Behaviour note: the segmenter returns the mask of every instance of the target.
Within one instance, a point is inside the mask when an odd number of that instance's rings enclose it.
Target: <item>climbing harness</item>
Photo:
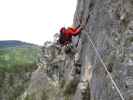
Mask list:
[[[111,74],[109,72],[106,65],[103,60],[95,45],[93,41],[89,35],[89,33],[87,36],[89,39],[96,53],[96,54],[100,61],[103,65],[103,66],[111,80],[114,86],[119,94],[120,98],[123,100],[125,100],[123,95],[117,85],[113,79]],[[86,33],[87,33],[87,32],[86,31]]]

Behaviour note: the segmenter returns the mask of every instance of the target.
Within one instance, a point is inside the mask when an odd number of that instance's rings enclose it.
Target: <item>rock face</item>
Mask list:
[[[22,95],[20,99],[25,100],[122,100],[120,96],[112,82],[110,78],[93,47],[92,42],[103,60],[108,70],[123,96],[125,100],[133,100],[133,1],[131,0],[78,0],[77,8],[75,13],[74,20],[74,25],[77,26],[81,24],[85,26],[81,33],[79,45],[76,54],[72,53],[67,53],[69,54],[64,53],[64,48],[59,48],[56,44],[46,45],[43,48],[43,53],[38,69],[32,74],[31,83],[26,91]],[[81,66],[77,66],[74,62],[76,58],[81,64]],[[74,43],[78,38],[78,37],[74,38]],[[92,41],[89,41],[91,37]]]
[[[92,45],[88,37],[88,35],[90,36],[107,67],[109,71],[121,92],[126,100],[132,100],[133,98],[133,87],[132,89],[133,83],[133,68],[132,70],[133,62],[133,51],[132,53],[133,47],[133,12],[133,2],[130,0],[80,0],[77,2],[79,2],[75,16],[75,22],[76,25],[81,23],[76,21],[76,19],[80,18],[86,21],[88,21],[86,25],[84,30],[82,32],[82,47],[81,54],[82,64],[82,68],[84,68],[82,72],[84,75],[86,72],[88,75],[84,77],[84,78],[89,80],[90,91],[91,95],[90,100],[122,100],[117,92],[104,68],[96,54]],[[86,69],[89,67],[88,72],[84,69]],[[87,77],[88,77],[91,76],[90,81]]]

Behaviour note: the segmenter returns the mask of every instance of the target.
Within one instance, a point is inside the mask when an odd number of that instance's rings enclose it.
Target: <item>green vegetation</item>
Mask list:
[[[28,86],[30,78],[31,73],[37,68],[37,64],[39,59],[39,54],[41,53],[41,49],[37,46],[28,45],[24,45],[22,46],[0,46],[0,99],[11,100],[17,100],[17,96],[18,98],[25,90]]]
[[[40,54],[41,50],[39,47],[31,46],[24,46],[20,47],[0,47],[0,71],[9,72],[15,72],[19,70],[19,69],[23,70],[23,68],[27,70],[28,70],[31,65],[35,65],[38,61],[39,57],[39,52]]]
[[[28,95],[23,99],[26,100],[39,100],[37,99],[42,100],[49,100],[48,97],[47,93],[44,91],[43,92],[33,93],[32,95]],[[37,96],[37,94],[38,94],[38,95]]]

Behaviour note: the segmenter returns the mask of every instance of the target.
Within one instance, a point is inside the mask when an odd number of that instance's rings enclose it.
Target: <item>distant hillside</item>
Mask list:
[[[0,47],[14,47],[27,46],[38,46],[34,44],[33,44],[20,41],[14,40],[8,40],[4,41],[0,41]]]
[[[14,40],[12,41],[13,40],[10,40],[6,41],[0,41],[0,70],[2,69],[6,69],[6,71],[9,70],[7,71],[11,71],[12,68],[14,71],[14,67],[16,70],[16,67],[19,68],[19,66],[30,66],[35,64],[38,63],[39,55],[41,52],[41,48],[40,46],[28,43]]]

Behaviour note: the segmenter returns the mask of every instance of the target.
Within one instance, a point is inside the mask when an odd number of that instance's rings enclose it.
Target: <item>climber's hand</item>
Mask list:
[[[85,28],[86,24],[82,24],[82,26],[81,24],[82,28]]]
[[[78,28],[81,30],[83,30],[84,27],[82,25]]]

